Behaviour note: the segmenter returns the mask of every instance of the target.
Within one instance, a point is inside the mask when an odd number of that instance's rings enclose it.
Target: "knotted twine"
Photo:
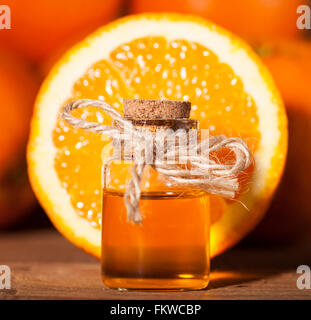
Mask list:
[[[179,158],[190,164],[191,170],[167,162],[157,158],[152,165],[155,170],[164,175],[170,180],[182,186],[189,186],[201,189],[209,193],[218,195],[232,200],[239,189],[238,174],[246,169],[251,163],[251,155],[247,145],[243,140],[234,137],[230,138],[222,135],[209,137],[194,145],[189,145],[179,148]],[[133,144],[139,146],[146,143],[146,135],[132,125],[132,122],[125,119],[121,116],[119,112],[103,101],[90,99],[81,99],[69,103],[61,109],[60,117],[75,128],[82,129],[89,131],[106,135],[110,137],[115,141],[120,140],[125,141],[131,139]],[[124,193],[124,200],[127,211],[127,217],[130,222],[137,224],[142,224],[142,217],[139,208],[139,203],[141,195],[141,188],[140,184],[145,166],[147,162],[141,161],[134,160],[131,170],[131,177]],[[104,125],[75,117],[71,114],[72,110],[88,106],[97,107],[109,115],[119,125]],[[210,153],[219,151],[224,149],[228,150],[234,154],[235,161],[225,164],[215,160],[209,157]],[[168,159],[174,150],[166,149],[163,159]],[[122,160],[113,156],[105,161]],[[192,151],[194,147],[196,152]]]

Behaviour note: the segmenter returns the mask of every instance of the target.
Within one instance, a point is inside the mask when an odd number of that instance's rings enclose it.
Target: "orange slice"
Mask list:
[[[101,166],[100,151],[109,139],[95,134],[74,129],[58,119],[59,109],[68,101],[81,98],[102,99],[122,112],[122,98],[162,98],[192,101],[191,117],[199,120],[201,128],[208,128],[212,134],[223,134],[242,137],[248,143],[254,154],[256,164],[247,192],[239,199],[249,208],[249,212],[238,202],[229,202],[217,197],[212,198],[212,215],[211,250],[213,256],[232,246],[254,227],[263,215],[282,174],[287,147],[287,123],[282,101],[269,73],[248,45],[229,33],[209,22],[197,17],[171,14],[144,14],[120,19],[100,29],[73,48],[58,62],[45,81],[38,96],[32,122],[28,151],[29,174],[36,194],[50,218],[60,232],[77,246],[98,257],[100,253],[101,200],[100,196]],[[75,111],[86,119],[107,124],[111,123],[111,119],[94,108]]]

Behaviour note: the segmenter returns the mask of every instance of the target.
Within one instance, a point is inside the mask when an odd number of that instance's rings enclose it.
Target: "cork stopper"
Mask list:
[[[124,113],[124,117],[128,119],[182,119],[189,118],[190,114],[191,107],[191,103],[187,101],[165,100],[159,100],[137,99],[124,99],[123,102]]]

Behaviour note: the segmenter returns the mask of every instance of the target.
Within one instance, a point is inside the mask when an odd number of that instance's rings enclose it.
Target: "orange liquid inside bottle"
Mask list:
[[[141,226],[127,222],[127,215],[122,195],[104,191],[103,196],[102,264],[102,274],[104,283],[109,287],[135,289],[202,289],[208,286],[210,268],[209,249],[209,196],[205,193],[196,193],[154,194],[144,194],[140,202],[140,209],[143,214],[143,222]]]

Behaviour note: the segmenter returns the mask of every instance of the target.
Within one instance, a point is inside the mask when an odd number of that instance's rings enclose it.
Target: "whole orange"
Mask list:
[[[22,60],[12,54],[12,53],[0,48],[0,95],[1,99],[0,154],[0,228],[7,227],[16,221],[29,210],[30,206],[34,203],[34,199],[30,190],[25,168],[24,150],[26,141],[28,136],[29,124],[34,100],[39,84],[39,82],[30,67]]]
[[[220,0],[160,0],[154,1],[142,0],[132,0],[132,4],[131,9],[133,13],[152,12],[175,12],[197,14],[209,19],[222,26],[242,36],[249,38],[263,38],[279,36],[291,37],[296,35],[300,32],[296,26],[296,21],[298,17],[296,10],[299,5],[307,3],[307,0]]]
[[[311,164],[311,153],[310,149],[311,139],[311,92],[310,88],[311,78],[311,42],[302,41],[277,42],[266,44],[258,50],[274,77],[284,99],[289,120],[289,146],[287,163],[283,179],[276,196],[268,213],[256,231],[255,236],[267,240],[293,241],[306,236],[311,236]]]
[[[19,50],[23,54],[33,60],[39,60],[49,55],[49,53],[59,46],[69,38],[75,35],[80,34],[85,35],[99,26],[111,20],[116,17],[119,11],[121,0],[93,0],[89,1],[79,0],[45,0],[35,1],[29,0],[8,0],[4,3],[11,8],[11,19],[12,29],[0,31],[0,43],[5,42],[15,49]]]

